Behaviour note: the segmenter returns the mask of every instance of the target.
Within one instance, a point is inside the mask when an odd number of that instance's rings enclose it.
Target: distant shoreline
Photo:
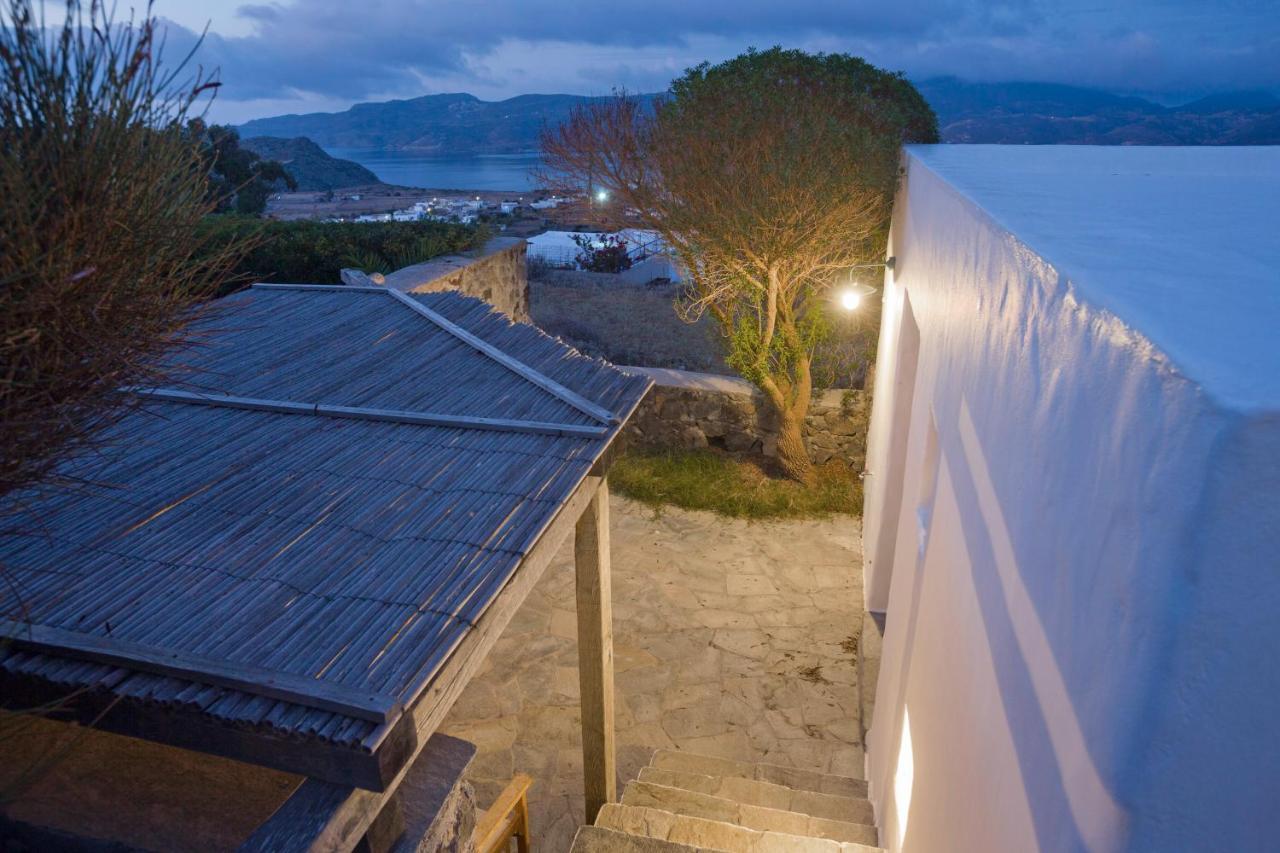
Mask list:
[[[376,175],[382,182],[393,186],[419,188],[429,192],[502,192],[529,193],[537,190],[533,171],[540,166],[541,153],[448,155],[401,149],[332,147],[323,149],[329,156],[354,162]]]

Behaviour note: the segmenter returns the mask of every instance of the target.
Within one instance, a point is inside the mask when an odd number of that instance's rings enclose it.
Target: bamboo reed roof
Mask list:
[[[480,301],[447,292],[407,296],[376,288],[257,286],[225,299],[203,324],[202,343],[181,355],[186,371],[176,388],[142,392],[142,405],[110,429],[107,453],[80,457],[59,472],[86,485],[24,494],[27,511],[0,540],[0,560],[7,572],[0,607],[49,635],[173,660],[192,671],[186,678],[79,653],[54,654],[29,643],[0,646],[0,672],[196,712],[225,724],[370,749],[416,697],[518,567],[547,524],[600,457],[652,383],[582,355],[530,326],[512,323]],[[283,700],[297,684],[314,699]]]

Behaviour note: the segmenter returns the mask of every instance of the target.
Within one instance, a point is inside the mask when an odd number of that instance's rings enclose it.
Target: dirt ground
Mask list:
[[[675,312],[678,287],[625,284],[612,275],[577,271],[552,270],[530,274],[530,305],[533,322],[548,333],[558,336],[587,355],[602,357],[617,364],[672,368],[733,375],[733,371],[725,363],[719,334],[711,321],[705,318],[696,324],[685,323]]]

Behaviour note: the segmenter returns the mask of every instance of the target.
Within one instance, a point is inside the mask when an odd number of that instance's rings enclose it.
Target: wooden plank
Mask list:
[[[567,388],[464,329],[415,299],[390,288],[387,292],[407,307],[425,317],[441,328],[522,377],[603,424],[616,424],[622,422],[618,416]]]
[[[316,404],[245,397],[207,392],[197,392],[168,388],[129,388],[124,390],[137,396],[163,401],[292,414],[314,414]]]
[[[416,727],[418,745],[425,744],[450,710],[558,551],[567,539],[601,483],[601,478],[585,477],[526,556],[518,570],[476,622],[407,714]],[[350,851],[377,815],[390,792],[394,792],[416,757],[416,753],[382,793],[310,779],[240,848],[244,851]]]
[[[128,388],[128,392],[145,398],[174,402],[291,414],[299,414],[441,427],[541,434],[599,439],[605,437],[609,431],[607,427],[566,424],[547,422],[451,415],[433,413],[286,401],[166,388]]]
[[[576,600],[578,626],[579,667],[586,824],[592,824],[603,805],[616,801],[613,662],[609,518],[607,481],[603,480],[592,501],[576,525],[575,548]]]
[[[393,410],[332,406],[316,405],[316,413],[329,416],[457,428],[485,429],[497,431],[523,432],[600,439],[608,433],[608,427],[561,424],[546,422],[435,414]]]
[[[517,773],[477,823],[472,836],[476,853],[496,853],[508,850],[510,838],[522,832],[527,838],[527,792],[534,780],[526,774]]]
[[[400,716],[402,710],[397,698],[304,676],[105,637],[36,624],[0,619],[0,636],[16,647],[117,666],[231,689],[379,723],[387,723]]]

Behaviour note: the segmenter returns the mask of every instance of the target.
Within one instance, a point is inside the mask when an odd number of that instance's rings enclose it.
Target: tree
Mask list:
[[[813,476],[802,430],[813,387],[811,368],[814,350],[829,329],[827,292],[856,266],[882,258],[902,142],[937,142],[937,120],[925,100],[901,74],[888,73],[852,56],[777,49],[752,51],[718,65],[703,64],[686,72],[653,104],[624,94],[576,107],[563,125],[543,132],[544,182],[561,192],[604,187],[616,211],[659,233],[689,274],[686,317],[710,312],[727,338],[729,363],[761,389],[779,418],[778,460],[787,476],[806,482]]]
[[[251,241],[232,241],[207,253],[197,226],[216,206],[209,193],[209,168],[199,145],[187,131],[187,118],[198,98],[217,84],[162,64],[150,5],[141,21],[119,21],[97,1],[66,0],[66,24],[47,31],[31,0],[4,0],[0,8],[0,274],[0,498],[50,476],[66,456],[96,444],[102,429],[132,407],[126,386],[162,384],[166,380],[165,356],[190,342],[185,331],[198,312],[194,310],[227,276]]]
[[[219,212],[234,211],[241,214],[258,215],[265,211],[267,200],[277,184],[282,183],[291,190],[297,190],[297,183],[279,161],[262,159],[257,153],[241,147],[239,133],[232,127],[220,125],[206,125],[200,117],[190,120],[189,129],[191,136],[200,142],[210,175],[209,194]]]

